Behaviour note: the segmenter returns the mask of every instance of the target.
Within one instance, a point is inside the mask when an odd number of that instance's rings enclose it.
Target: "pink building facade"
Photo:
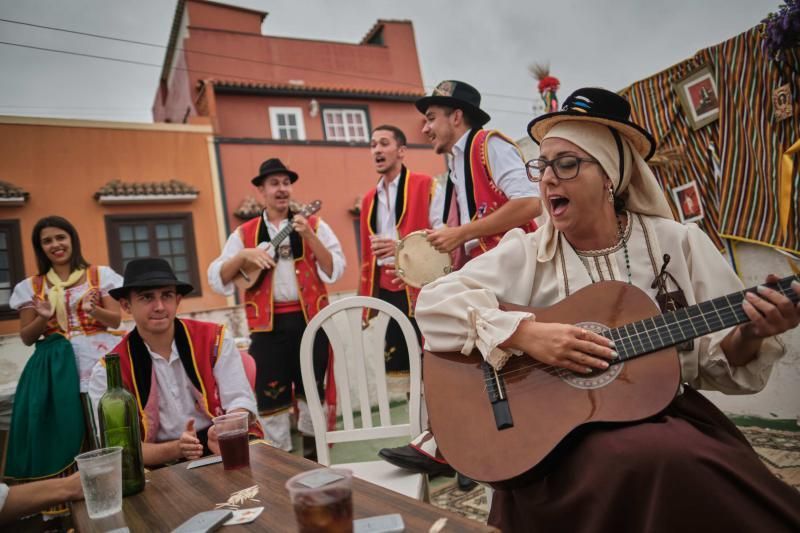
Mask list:
[[[432,151],[421,133],[422,117],[412,103],[424,93],[412,23],[405,21],[378,21],[358,44],[267,36],[260,33],[267,13],[199,0],[181,0],[178,4],[153,113],[155,121],[181,123],[209,123],[213,126],[221,186],[228,232],[243,221],[234,213],[258,194],[249,181],[265,158],[278,157],[301,176],[295,186],[295,197],[302,202],[320,199],[324,205],[320,214],[333,228],[343,245],[348,263],[346,274],[332,289],[336,291],[355,291],[358,278],[357,219],[351,212],[358,198],[377,181],[368,145],[371,129],[382,124],[395,124],[407,134],[409,145],[407,164],[414,171],[439,175],[445,168],[444,160]]]

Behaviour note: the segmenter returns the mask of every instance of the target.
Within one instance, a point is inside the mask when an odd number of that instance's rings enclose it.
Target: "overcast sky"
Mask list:
[[[534,62],[550,62],[552,74],[561,79],[560,101],[578,87],[592,85],[617,90],[691,56],[699,49],[719,43],[755,25],[780,4],[780,0],[562,0],[558,1],[492,0],[222,0],[226,3],[268,11],[262,30],[264,34],[350,42],[358,42],[378,18],[413,20],[426,92],[441,79],[460,79],[474,84],[484,95],[484,108],[493,116],[490,126],[520,138],[539,98],[527,66]],[[148,43],[152,46],[106,40],[0,21],[0,86],[0,114],[139,121],[152,121],[150,113],[176,2],[171,0],[0,0],[0,18]],[[13,46],[6,43],[122,59],[145,64],[133,64]]]

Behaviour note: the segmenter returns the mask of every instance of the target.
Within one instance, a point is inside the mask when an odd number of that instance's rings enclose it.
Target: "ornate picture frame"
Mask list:
[[[702,198],[696,181],[692,181],[674,188],[671,191],[674,200],[677,208],[681,223],[693,222],[703,219],[705,214],[702,202]]]
[[[695,131],[718,119],[719,115],[719,100],[716,81],[710,65],[704,65],[673,84],[673,89],[678,96],[689,124]]]

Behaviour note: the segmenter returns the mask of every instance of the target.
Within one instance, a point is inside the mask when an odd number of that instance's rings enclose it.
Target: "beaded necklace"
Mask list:
[[[592,255],[606,255],[618,248],[620,244],[622,245],[627,273],[627,283],[632,285],[632,275],[630,265],[630,259],[627,245],[627,241],[625,238],[625,229],[622,222],[622,217],[617,214],[617,243],[614,245],[608,248],[600,250],[592,251]],[[578,252],[578,255],[588,275],[593,283],[596,283],[597,281],[592,274],[590,267],[588,258]]]

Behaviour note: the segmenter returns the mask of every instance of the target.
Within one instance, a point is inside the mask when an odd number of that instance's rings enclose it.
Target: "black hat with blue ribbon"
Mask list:
[[[564,101],[561,111],[545,114],[535,118],[528,125],[528,134],[538,145],[552,127],[561,122],[568,121],[585,121],[607,125],[617,131],[628,140],[636,151],[646,160],[654,154],[656,147],[656,141],[650,133],[630,120],[631,107],[628,101],[620,95],[602,88],[583,88],[575,91]]]

